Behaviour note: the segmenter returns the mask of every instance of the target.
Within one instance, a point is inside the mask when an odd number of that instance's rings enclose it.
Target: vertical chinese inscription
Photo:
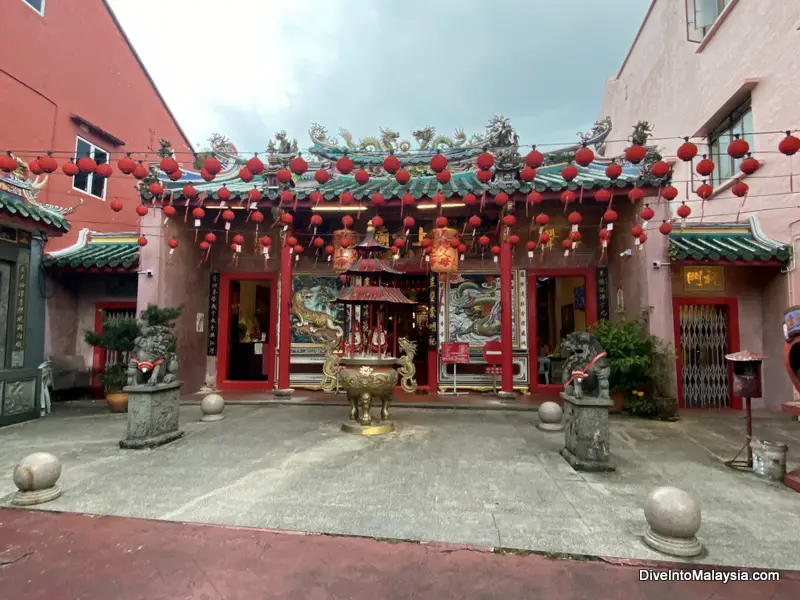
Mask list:
[[[14,344],[13,348],[15,352],[20,352],[24,351],[25,345],[25,314],[27,294],[28,274],[28,265],[24,263],[20,263],[17,268],[17,293],[15,311],[14,334]]]
[[[429,278],[429,312],[428,316],[429,338],[429,347],[432,349],[437,348],[438,340],[437,332],[438,326],[437,327],[438,317],[437,312],[439,299],[438,292],[438,278],[436,274],[431,274]]]
[[[597,269],[597,312],[598,320],[609,320],[610,316],[609,276],[607,267],[601,267]]]
[[[207,356],[217,356],[219,316],[220,272],[212,272],[210,276],[208,319],[207,352]]]

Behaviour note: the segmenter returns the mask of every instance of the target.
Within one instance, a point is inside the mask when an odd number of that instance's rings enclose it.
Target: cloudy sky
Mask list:
[[[110,0],[110,3],[165,98],[198,149],[213,131],[223,133],[242,151],[262,150],[274,132],[284,129],[304,147],[308,144],[308,128],[313,121],[323,124],[332,134],[345,127],[357,138],[378,133],[379,127],[392,128],[408,140],[412,130],[431,125],[448,136],[459,126],[469,135],[481,132],[493,113],[509,116],[523,143],[571,142],[597,119],[606,78],[618,70],[649,5],[649,0],[330,0]],[[165,61],[171,51],[188,47],[192,48]]]

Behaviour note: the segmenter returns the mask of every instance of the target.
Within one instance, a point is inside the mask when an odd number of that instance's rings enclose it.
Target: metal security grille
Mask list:
[[[681,359],[684,406],[688,408],[719,408],[728,407],[730,403],[730,393],[727,362],[724,357],[728,351],[728,311],[725,305],[679,305],[679,316],[681,351]]]
[[[104,309],[104,318],[112,321],[123,317],[132,318],[136,316],[136,309]],[[107,351],[103,351],[104,357],[103,361],[104,369],[110,365],[116,364],[118,360],[118,352],[114,351],[109,352]],[[121,358],[126,363],[129,357],[125,356]]]

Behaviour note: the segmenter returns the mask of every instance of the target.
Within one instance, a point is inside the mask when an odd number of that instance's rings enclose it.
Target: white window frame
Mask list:
[[[108,179],[105,177],[102,196],[96,196],[91,191],[94,178],[96,174],[90,172],[87,176],[87,190],[84,190],[75,186],[74,178],[73,176],[72,188],[80,193],[85,194],[93,198],[106,201]],[[107,154],[109,165],[111,158],[111,153],[107,150],[99,146],[80,136],[76,136],[75,157],[75,162],[83,156],[78,156],[78,146],[81,141],[90,146],[90,155],[94,160],[96,151],[99,150]]]
[[[686,0],[687,26],[687,39],[692,42],[699,43],[706,37],[713,26],[725,10],[732,0]],[[702,12],[701,7],[705,4],[714,4],[713,8],[709,7],[713,11],[714,17],[711,21],[701,25],[697,24]],[[695,39],[692,33],[699,36],[699,39]]]
[[[35,12],[40,16],[44,16],[46,3],[46,0],[41,0],[41,10],[36,9],[28,0],[22,0],[24,4],[28,6]]]
[[[744,131],[745,117],[750,114],[750,122],[752,123],[753,112],[750,96],[747,100],[738,105],[736,109],[732,111],[725,118],[721,120],[708,136],[708,149],[709,155],[715,163],[715,170],[711,178],[712,185],[716,187],[739,174],[739,166],[743,159],[734,159],[726,153],[728,144],[734,139],[733,135],[738,134],[750,144],[750,151],[754,152],[754,140],[753,131]],[[723,174],[722,164],[725,160],[730,168],[730,174],[723,179]]]

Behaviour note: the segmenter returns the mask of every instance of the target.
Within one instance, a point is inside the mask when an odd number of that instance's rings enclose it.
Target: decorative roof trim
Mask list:
[[[80,249],[86,246],[91,236],[91,231],[87,228],[80,230],[77,241],[72,245],[59,250],[45,253],[53,258],[57,258],[63,256]]]
[[[778,249],[788,247],[788,245],[779,242],[768,237],[763,231],[760,225],[760,222],[757,215],[752,215],[749,219],[749,224],[750,230],[754,238],[759,242],[765,245]]]

